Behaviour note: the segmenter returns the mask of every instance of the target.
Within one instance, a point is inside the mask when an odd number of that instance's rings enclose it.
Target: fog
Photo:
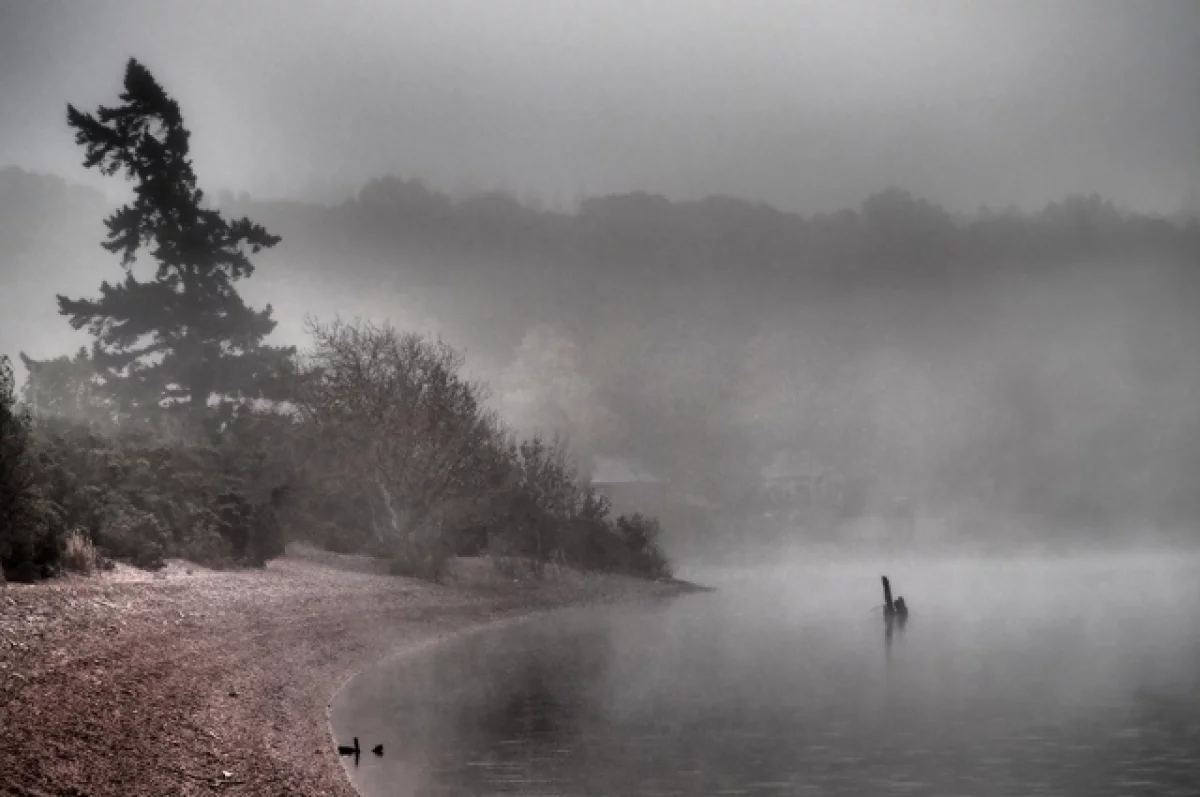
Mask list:
[[[360,794],[1192,794],[1200,780],[1200,268],[1200,5],[1189,0],[1008,2],[571,1],[0,0],[0,585],[5,588],[5,767],[38,793],[183,782],[313,791],[339,782],[335,750]],[[166,740],[171,766],[149,765]]]
[[[1186,0],[1141,4],[1088,0],[1035,3],[923,2],[918,4],[750,2],[733,9],[718,0],[671,0],[635,10],[597,0],[570,3],[386,2],[216,2],[125,0],[102,3],[0,2],[0,62],[4,101],[0,116],[0,162],[81,178],[62,116],[66,99],[87,107],[111,96],[119,66],[131,55],[145,61],[184,101],[194,128],[197,168],[209,186],[266,196],[341,200],[370,178],[390,173],[421,178],[459,192],[501,188],[564,204],[583,196],[642,189],[679,198],[731,193],[807,213],[853,205],[882,186],[897,184],[955,209],[973,210],[981,203],[1039,205],[1070,192],[1097,192],[1140,208],[1172,212],[1197,179],[1199,9]]]
[[[102,218],[126,197],[127,186],[83,169],[63,109],[111,101],[126,57],[137,56],[180,101],[193,134],[195,165],[214,207],[249,216],[283,238],[239,289],[253,307],[271,304],[279,323],[272,340],[303,346],[305,317],[363,317],[438,336],[466,352],[469,372],[490,384],[492,405],[521,433],[565,434],[586,473],[601,460],[634,463],[671,494],[613,500],[662,514],[677,557],[724,557],[753,543],[768,551],[797,543],[905,544],[1194,541],[1200,456],[1197,254],[1200,250],[1200,13],[1194,3],[882,4],[661,3],[637,13],[605,3],[257,4],[0,2],[0,71],[4,76],[0,171],[0,351],[48,359],[90,342],[56,313],[54,294],[87,295],[119,274],[117,260],[99,248]]]
[[[719,586],[719,591],[647,606],[570,612],[459,638],[433,650],[385,663],[356,677],[334,700],[333,723],[339,734],[363,733],[403,750],[387,760],[365,760],[350,771],[363,794],[591,793],[863,793],[1077,794],[1184,793],[1195,781],[1196,660],[1200,643],[1190,618],[1199,602],[1195,557],[1117,556],[950,558],[885,557],[845,562],[791,562],[742,573],[730,568],[694,569],[686,574]],[[913,609],[907,624],[893,628],[880,620],[879,572],[888,572]]]

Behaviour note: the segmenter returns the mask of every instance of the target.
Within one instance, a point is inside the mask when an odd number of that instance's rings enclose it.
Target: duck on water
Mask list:
[[[339,754],[347,756],[353,755],[357,761],[361,751],[358,737],[354,737],[352,746],[344,745],[338,745],[337,749]],[[377,756],[382,756],[384,751],[384,744],[378,744],[370,751]]]

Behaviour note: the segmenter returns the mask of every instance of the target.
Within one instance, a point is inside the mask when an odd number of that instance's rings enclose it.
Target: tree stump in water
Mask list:
[[[902,626],[908,618],[908,608],[903,597],[897,597],[894,601],[892,594],[890,582],[887,576],[881,576],[884,593],[884,615],[890,626],[890,622],[894,619],[898,620]]]

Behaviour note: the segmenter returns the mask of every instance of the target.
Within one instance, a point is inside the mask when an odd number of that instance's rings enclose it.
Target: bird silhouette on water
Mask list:
[[[378,756],[382,756],[384,748],[383,749],[383,744],[378,744],[372,749],[372,753]]]

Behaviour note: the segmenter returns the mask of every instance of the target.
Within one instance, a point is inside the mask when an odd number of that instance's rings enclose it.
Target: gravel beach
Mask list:
[[[504,575],[483,560],[458,560],[442,585],[382,574],[378,562],[295,548],[263,570],[216,572],[174,561],[156,574],[124,568],[87,578],[73,576],[41,584],[0,586],[0,794],[32,796],[131,797],[138,795],[355,795],[333,746],[326,712],[331,696],[349,676],[384,657],[481,624],[558,606],[672,595],[686,589],[686,585],[551,569],[541,581]]]

